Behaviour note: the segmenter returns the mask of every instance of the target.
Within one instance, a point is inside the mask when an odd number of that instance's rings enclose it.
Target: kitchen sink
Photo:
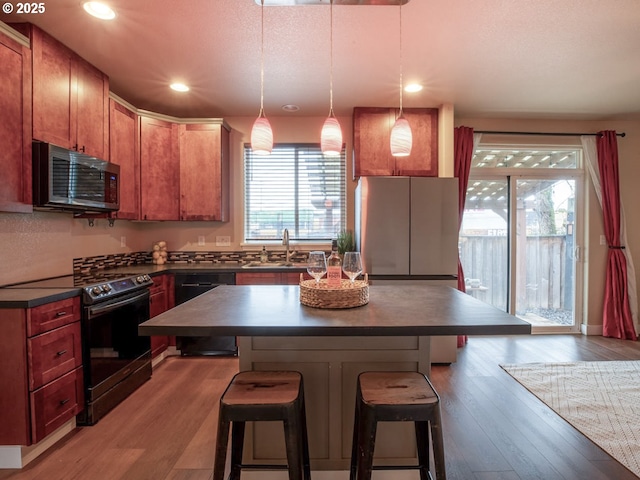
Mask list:
[[[296,266],[290,262],[265,262],[253,261],[255,262],[250,262],[242,266],[242,268],[250,269],[263,268],[269,268],[292,267]]]

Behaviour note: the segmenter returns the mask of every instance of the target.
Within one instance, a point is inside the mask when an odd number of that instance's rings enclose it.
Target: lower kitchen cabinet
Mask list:
[[[291,272],[275,272],[242,272],[236,273],[236,285],[295,285],[299,284],[301,271]],[[302,277],[306,280],[312,278],[305,272]]]
[[[172,274],[164,274],[153,277],[154,284],[150,289],[150,319],[172,308],[175,306],[174,277]],[[155,358],[166,350],[170,344],[175,345],[175,339],[168,336],[151,336],[151,343],[152,358]]]
[[[84,404],[84,393],[80,328],[81,309],[79,296],[28,309],[2,309],[3,359],[0,370],[0,445],[32,445],[42,440],[80,412]]]

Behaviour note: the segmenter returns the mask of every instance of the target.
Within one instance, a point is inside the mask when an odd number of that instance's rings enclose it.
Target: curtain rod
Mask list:
[[[512,135],[522,135],[557,136],[572,136],[595,135],[599,135],[599,133],[573,133],[551,132],[526,132],[504,131],[488,131],[474,130],[474,133],[487,134]],[[627,136],[625,132],[617,133],[616,132],[616,136],[623,137]]]

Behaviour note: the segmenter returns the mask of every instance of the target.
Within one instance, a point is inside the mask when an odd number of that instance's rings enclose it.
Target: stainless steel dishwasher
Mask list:
[[[220,285],[235,285],[235,274],[227,272],[215,273],[176,273],[175,278],[175,297],[176,305],[184,303]],[[236,340],[234,336],[200,337],[177,336],[176,341],[176,348],[181,351],[181,355],[186,356],[216,355],[237,356]]]

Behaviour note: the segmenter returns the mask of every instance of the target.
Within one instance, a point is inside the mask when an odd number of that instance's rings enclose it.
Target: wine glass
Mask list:
[[[317,284],[319,284],[321,278],[325,275],[327,270],[326,263],[325,253],[322,251],[313,251],[309,253],[307,271],[311,276],[315,278]]]
[[[344,257],[342,269],[344,273],[348,276],[352,284],[354,283],[356,277],[362,273],[362,266],[360,254],[359,252],[345,252]]]

